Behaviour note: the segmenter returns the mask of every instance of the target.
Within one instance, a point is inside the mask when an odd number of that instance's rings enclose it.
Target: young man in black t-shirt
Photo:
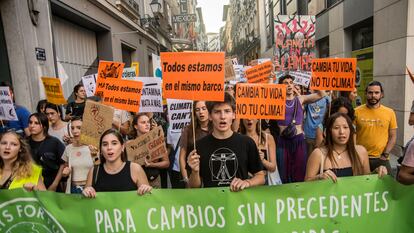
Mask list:
[[[263,168],[255,142],[249,137],[233,132],[231,128],[232,123],[235,118],[235,102],[232,96],[225,92],[225,98],[224,102],[208,102],[207,105],[209,113],[209,118],[213,125],[213,133],[196,142],[196,149],[191,152],[188,157],[188,164],[192,170],[189,180],[189,187],[193,188],[204,187],[213,187],[230,186],[230,191],[240,191],[246,188],[261,185],[265,183]],[[253,177],[249,178],[248,173],[253,174]]]

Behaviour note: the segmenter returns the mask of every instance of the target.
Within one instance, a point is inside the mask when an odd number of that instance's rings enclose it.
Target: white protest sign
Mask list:
[[[294,77],[294,79],[293,83],[296,84],[306,87],[309,87],[310,82],[311,78],[311,72],[303,71],[289,71],[289,74]]]
[[[140,107],[139,112],[163,112],[162,97],[162,80],[158,78],[150,77],[139,77],[139,81],[143,81],[143,86],[141,98],[141,103]]]
[[[14,121],[18,121],[18,119],[10,93],[10,91],[9,87],[5,86],[1,86],[0,89],[0,120]]]
[[[91,75],[83,76],[82,79],[82,81],[86,94],[87,97],[91,97],[94,96],[95,91],[96,87],[96,82],[97,74],[93,74]]]
[[[191,117],[192,101],[186,100],[167,99],[169,126],[167,136],[167,143],[172,145],[175,147],[181,135],[182,130],[185,126],[189,125],[191,121]]]
[[[244,69],[243,67],[245,66],[241,65],[233,65],[234,70],[236,78],[236,80],[240,81],[242,77],[244,74]]]
[[[134,67],[127,67],[123,69],[122,78],[123,79],[128,80],[137,81],[136,68]]]
[[[161,60],[160,56],[156,55],[157,54],[152,54],[153,71],[153,77],[156,77],[162,79],[162,75]]]

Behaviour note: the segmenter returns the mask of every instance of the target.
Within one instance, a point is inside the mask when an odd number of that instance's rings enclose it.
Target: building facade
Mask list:
[[[392,107],[396,113],[399,127],[398,131],[397,144],[402,147],[414,133],[413,128],[408,126],[407,122],[412,101],[414,100],[414,86],[408,77],[406,70],[406,66],[414,71],[414,1],[408,0],[388,0],[384,1],[364,0],[312,0],[308,1],[298,0],[257,0],[256,9],[259,16],[259,24],[250,30],[259,31],[260,45],[259,58],[272,58],[274,50],[274,27],[273,18],[277,15],[289,15],[296,14],[316,16],[316,57],[357,57],[357,85],[359,97],[358,104],[365,104],[365,92],[366,84],[372,80],[381,81],[385,87],[385,97],[382,101],[386,105]],[[242,1],[230,1],[229,8],[234,8],[231,12],[232,44],[231,55],[240,57],[244,57],[244,50],[253,44],[247,42],[249,19],[249,13],[256,12],[251,5],[248,12],[244,12],[249,0]],[[229,47],[229,38],[221,46]],[[240,47],[243,42],[247,44]]]

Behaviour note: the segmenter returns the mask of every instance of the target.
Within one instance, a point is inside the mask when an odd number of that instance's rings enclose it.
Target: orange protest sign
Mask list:
[[[248,83],[267,83],[269,82],[269,78],[271,74],[273,67],[273,65],[271,61],[269,61],[264,63],[263,63],[250,68],[245,71],[246,76]]]
[[[185,52],[180,53],[176,52],[168,52],[166,53],[161,53],[161,64],[163,76],[163,90],[164,98],[193,100],[222,101],[224,100],[224,62],[225,56],[223,52]]]
[[[281,84],[244,84],[240,83],[236,85],[236,117],[246,119],[274,119],[283,120],[285,117],[286,86]]]
[[[106,80],[113,79],[122,79],[122,75],[124,66],[125,65],[124,63],[108,61],[100,61],[99,63],[97,77],[97,81],[95,95],[98,96],[103,97],[102,91],[104,90]]]
[[[322,59],[312,59],[312,77],[310,87],[310,89],[315,90],[331,90],[348,91],[352,91],[355,87],[356,58],[326,58]]]
[[[46,98],[48,102],[59,105],[61,104],[65,104],[67,103],[64,97],[62,88],[61,83],[59,78],[43,77],[41,77],[42,83],[43,83],[46,94]]]
[[[103,89],[103,103],[114,107],[115,108],[124,110],[132,112],[139,112],[140,101],[142,92],[143,83],[138,81],[125,80],[119,79],[107,79],[105,82],[105,86]]]

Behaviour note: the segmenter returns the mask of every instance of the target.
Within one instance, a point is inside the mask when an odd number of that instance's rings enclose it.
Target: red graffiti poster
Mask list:
[[[311,71],[311,61],[315,56],[315,16],[301,15],[277,15],[274,19],[275,44],[274,55],[274,62],[276,71]]]

